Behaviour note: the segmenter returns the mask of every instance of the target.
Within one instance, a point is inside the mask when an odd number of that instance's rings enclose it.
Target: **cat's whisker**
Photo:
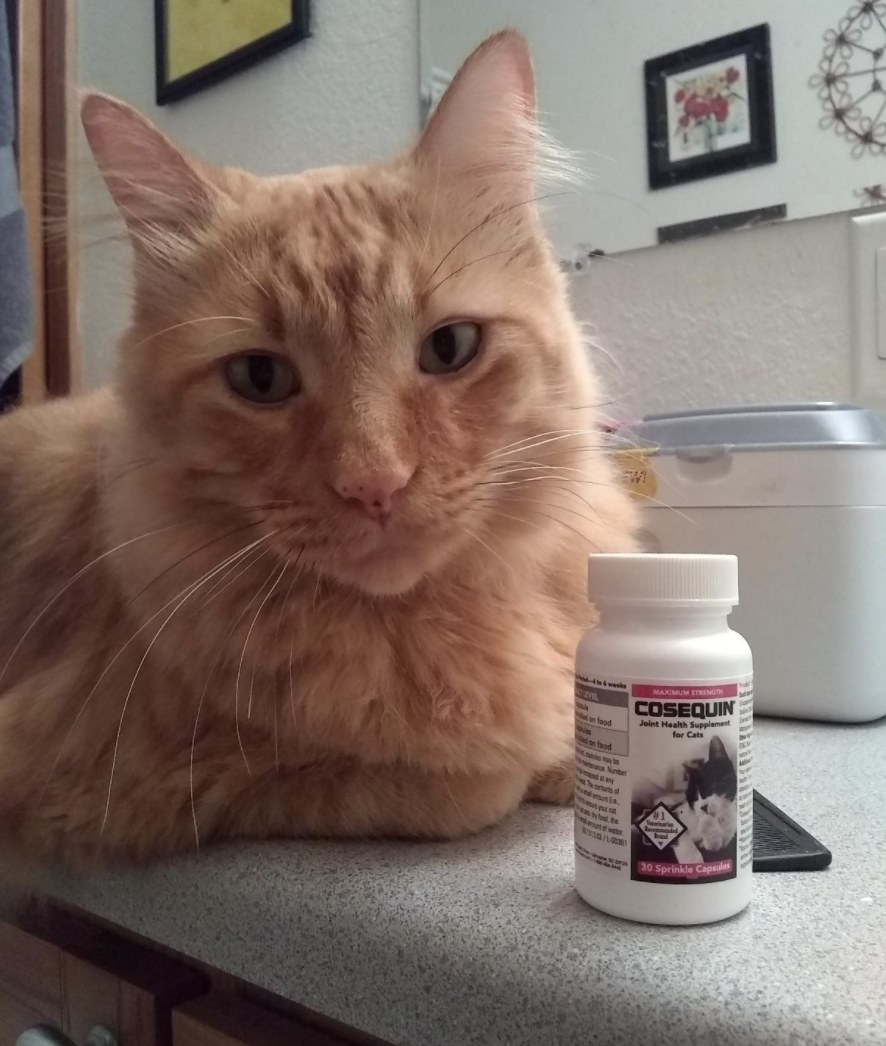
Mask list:
[[[243,663],[251,635],[260,614],[263,608],[282,578],[289,565],[288,560],[283,566],[268,592],[262,600],[248,629],[240,657],[236,676],[234,700],[235,722],[235,729],[238,743],[247,773],[252,776],[251,768],[245,750],[240,729],[239,710],[239,694]],[[247,610],[259,599],[266,585],[270,583],[274,574],[275,566],[272,570],[256,594],[247,606]]]
[[[591,509],[595,518],[592,519],[580,510],[552,502],[548,500],[541,500],[529,498],[520,503],[538,504],[555,510],[569,512],[586,522],[591,524],[598,523],[600,519],[599,513],[589,505],[588,501],[584,501],[584,504]],[[562,496],[566,493],[574,493],[567,488],[557,488],[556,492]]]
[[[41,793],[41,799],[53,777],[56,769],[63,755],[72,734],[102,682],[111,670],[113,666],[140,634],[168,608],[183,593],[179,592],[138,627],[101,672],[80,707],[63,739],[62,743],[49,771]],[[247,554],[249,550],[272,535],[267,536],[240,550],[226,561]]]
[[[491,211],[479,222],[465,233],[447,252],[441,259],[426,281],[420,293],[424,292],[431,283],[433,279],[448,259],[467,239],[482,229],[491,222],[518,208],[528,206],[533,203],[560,196],[570,194],[570,190],[561,190],[538,195],[523,201],[503,207],[496,207]]]
[[[600,437],[600,433],[586,429],[574,429],[572,430],[554,430],[550,433],[542,433],[517,442],[490,454],[485,455],[487,460],[496,460],[511,453],[531,451],[538,447],[572,438],[577,438],[582,436],[593,435]],[[539,437],[548,437],[543,439]]]
[[[464,531],[492,554],[509,571],[516,582],[517,576],[515,568],[509,563],[494,549],[471,528],[467,526],[463,526]]]
[[[292,634],[290,641],[289,662],[288,666],[289,676],[289,691],[290,705],[293,727],[297,724],[294,696],[293,663],[294,655],[294,634]]]
[[[257,668],[256,662],[254,660],[250,677],[250,683],[248,700],[247,705],[247,720],[251,720],[252,705],[253,707],[255,677]]]
[[[273,300],[272,296],[257,278],[237,256],[231,250],[228,246],[217,240],[216,244],[228,257],[235,266],[240,274],[262,294],[269,301]]]
[[[299,565],[304,552],[304,546],[302,546],[293,563],[293,575],[285,595],[281,602],[281,606],[277,621],[274,640],[275,648],[278,641],[284,615],[289,603],[293,589],[302,572]],[[293,724],[295,724],[294,686],[292,674],[292,662],[294,650],[294,634],[291,638],[288,667],[289,673],[289,693]],[[275,699],[275,747],[277,742],[276,732],[277,724],[277,712]]]
[[[485,455],[487,459],[496,458],[513,451],[517,448],[521,448],[525,445],[549,436],[569,436],[577,434],[591,434],[594,430],[574,428],[559,428],[544,431],[527,436],[497,448]]]
[[[34,629],[48,612],[58,601],[83,575],[110,556],[142,540],[189,525],[185,521],[150,530],[142,534],[127,540],[102,553],[76,572],[69,580],[50,600],[36,616],[31,620],[24,633],[13,649],[0,672],[0,682],[1,682],[13,660]]]
[[[518,522],[522,524],[528,525],[540,530],[546,529],[544,525],[516,516],[504,512],[498,511],[498,503],[492,499],[479,499],[480,503],[488,504],[496,507],[496,516]]]
[[[582,533],[573,526],[566,522],[538,509],[530,508],[522,502],[519,507],[526,511],[550,520],[550,521],[565,527],[578,537],[585,545],[593,550],[597,549],[595,544],[590,541],[587,535]],[[560,510],[563,506],[549,506],[549,507]]]
[[[477,487],[512,488],[532,483],[551,482],[557,479],[565,480],[569,477],[559,477],[555,475],[543,475],[541,476],[529,476],[511,480],[499,479],[480,481],[474,485]],[[612,483],[587,478],[589,479],[567,479],[571,483],[610,488]]]
[[[549,468],[562,468],[571,467],[561,462],[572,462],[581,463],[583,467],[581,471],[587,471],[586,464],[607,456],[609,450],[605,446],[592,444],[566,447],[559,443],[542,450],[531,459],[519,458],[504,458],[488,463],[489,473],[502,476],[522,465],[534,466],[540,469]]]
[[[264,606],[272,596],[276,586],[282,578],[286,571],[292,564],[287,560],[276,583],[271,589],[260,606],[253,624],[253,627]],[[249,699],[247,713],[247,719],[251,719],[251,714],[253,699],[256,664],[254,661],[251,678]],[[283,612],[285,608],[285,601],[283,600],[277,626],[278,631]],[[249,634],[244,647],[243,654],[245,655],[247,644],[248,646]],[[293,583],[296,575],[294,575],[293,580],[290,584],[288,592],[291,592]]]
[[[428,299],[444,284],[449,280],[460,274],[468,268],[485,261],[498,257],[508,255],[512,256],[516,253],[515,249],[510,248],[502,250],[494,251],[469,261],[460,266],[441,279],[428,290],[426,296]]]
[[[124,609],[131,606],[155,584],[171,572],[196,555],[244,530],[253,528],[256,524],[250,522],[227,531],[220,535],[204,543],[186,554],[168,566],[147,583],[133,596],[126,602]]]
[[[432,233],[438,198],[439,183],[440,179],[441,163],[438,157],[437,161],[433,196],[430,216],[426,233],[413,278],[414,285],[417,281]]]
[[[275,761],[275,772],[279,774],[280,765],[279,756],[278,714],[276,694],[273,691],[271,695],[272,700],[273,718],[274,749]]]
[[[254,318],[234,315],[213,315],[215,316],[199,317],[173,324],[153,333],[140,341],[127,351],[134,352],[156,339],[174,331],[189,326],[203,323],[223,321],[237,321],[246,323],[250,325],[249,329],[254,329],[256,322]]]
[[[533,461],[517,462],[518,467],[513,467],[507,464],[493,467],[490,471],[497,476],[508,477],[527,472],[536,473],[542,471],[546,473],[554,473],[569,472],[583,476],[587,475],[586,470],[572,466],[556,465]]]
[[[201,713],[206,695],[215,670],[213,669],[208,675],[200,696],[192,733],[189,762],[189,792],[196,847],[199,852],[200,846],[200,839],[194,787],[194,769],[196,740]]]
[[[251,558],[247,557],[230,567],[228,571],[220,577],[204,596],[203,602],[199,604],[198,609],[203,610],[214,601],[227,589],[270,552],[270,548],[266,547],[253,550],[256,554]]]
[[[316,612],[316,607],[319,593],[321,578],[319,571],[316,574],[315,586],[312,601],[312,614]]]
[[[226,559],[221,565],[204,574],[201,579],[187,587],[185,594],[179,593],[177,597],[178,601],[160,626],[147,646],[137,666],[125,697],[115,738],[105,808],[98,837],[103,837],[109,814],[114,779],[119,749],[119,745],[127,709],[139,675],[153,648],[160,636],[177,612],[190,598],[198,590],[228,564]],[[245,550],[240,550],[235,556],[243,555]]]
[[[567,476],[545,475],[543,476],[531,476],[513,480],[494,480],[482,481],[475,486],[482,487],[512,487],[530,483],[546,481],[550,483],[559,479],[565,489],[566,485],[580,484],[596,486],[610,486],[606,483],[589,479],[575,479]],[[657,506],[668,510],[694,526],[698,525],[697,520],[665,501],[644,493],[638,493],[634,496]],[[570,493],[579,494],[576,490],[570,488]],[[553,466],[557,469],[566,468],[565,466]]]
[[[115,483],[129,475],[141,469],[153,464],[158,464],[157,459],[147,459],[135,464],[132,464],[104,483],[103,487],[106,491]]]

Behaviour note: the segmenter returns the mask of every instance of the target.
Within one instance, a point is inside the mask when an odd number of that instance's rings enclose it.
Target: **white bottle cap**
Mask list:
[[[680,606],[703,604],[731,607],[738,604],[738,572],[737,557],[733,555],[636,553],[632,554],[590,554],[588,561],[588,595],[591,602],[611,604],[650,604]]]

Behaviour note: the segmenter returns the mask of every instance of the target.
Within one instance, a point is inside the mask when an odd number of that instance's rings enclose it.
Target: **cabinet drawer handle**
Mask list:
[[[16,1041],[15,1046],[77,1046],[70,1038],[58,1029],[48,1025],[35,1025],[22,1033]],[[116,1038],[107,1028],[97,1025],[89,1033],[83,1046],[118,1046]]]

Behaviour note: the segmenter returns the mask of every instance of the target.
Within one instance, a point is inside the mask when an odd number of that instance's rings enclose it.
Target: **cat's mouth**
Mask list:
[[[349,548],[341,548],[324,568],[340,581],[374,595],[399,595],[414,587],[442,558],[442,548],[430,549],[427,540],[421,541],[407,533],[382,532],[380,528],[374,539]]]

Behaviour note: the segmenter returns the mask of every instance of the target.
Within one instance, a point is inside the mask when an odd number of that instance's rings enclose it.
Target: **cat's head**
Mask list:
[[[371,594],[402,593],[459,554],[490,556],[510,541],[546,530],[548,542],[579,528],[590,546],[605,547],[595,534],[629,530],[630,513],[597,446],[592,407],[599,397],[533,199],[537,143],[532,66],[522,37],[504,32],[486,42],[465,63],[415,146],[387,163],[264,178],[191,160],[138,113],[111,98],[89,94],[82,105],[86,134],[135,247],[135,294],[132,324],[122,343],[118,389],[144,455],[174,472],[192,500],[259,514],[278,554]]]
[[[713,737],[710,741],[707,760],[696,760],[686,764],[687,779],[686,798],[694,813],[718,819],[723,816],[735,802],[737,791],[737,777],[735,767],[719,737]]]

